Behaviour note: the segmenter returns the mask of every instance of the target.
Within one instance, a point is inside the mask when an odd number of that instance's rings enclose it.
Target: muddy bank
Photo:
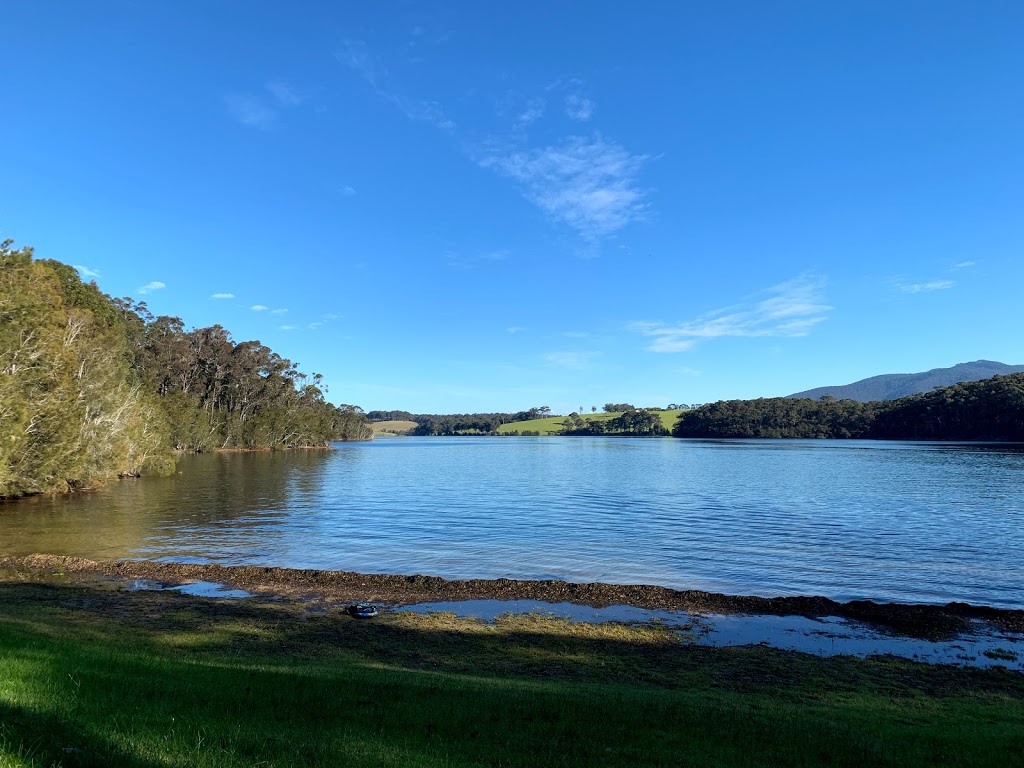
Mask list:
[[[735,596],[694,590],[681,591],[650,585],[622,585],[555,581],[483,580],[446,580],[439,577],[419,575],[406,576],[248,566],[201,565],[136,561],[100,561],[45,555],[0,558],[0,569],[30,572],[41,578],[57,573],[130,580],[148,578],[173,585],[198,580],[221,583],[258,594],[288,598],[307,598],[341,602],[368,601],[397,605],[444,600],[494,599],[569,602],[596,607],[620,605],[703,614],[754,614],[816,617],[835,616],[872,623],[900,635],[931,639],[948,638],[966,630],[974,620],[984,620],[1011,632],[1024,632],[1024,610],[1009,610],[959,603],[943,605],[888,604],[865,601],[838,602],[822,597],[776,597]]]

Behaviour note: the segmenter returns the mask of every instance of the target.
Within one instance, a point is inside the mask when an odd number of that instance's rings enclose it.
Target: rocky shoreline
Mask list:
[[[1024,632],[1024,611],[954,603],[944,605],[877,603],[870,601],[837,602],[827,598],[810,596],[774,597],[738,596],[694,590],[680,591],[658,586],[499,579],[448,580],[435,576],[415,575],[407,576],[253,566],[230,566],[131,561],[99,561],[51,555],[0,558],[0,569],[44,579],[55,574],[72,574],[81,579],[96,578],[118,580],[150,579],[171,585],[200,580],[216,582],[266,597],[340,602],[369,601],[395,606],[424,602],[487,599],[569,602],[590,606],[627,605],[650,609],[680,611],[697,614],[794,615],[813,617],[836,616],[877,625],[894,634],[932,640],[954,637],[969,628],[974,621],[983,620],[1005,631]]]

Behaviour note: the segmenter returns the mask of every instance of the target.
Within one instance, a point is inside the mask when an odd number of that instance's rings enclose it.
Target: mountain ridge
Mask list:
[[[977,381],[999,375],[1024,372],[1024,365],[1008,365],[997,361],[978,360],[966,363],[960,363],[948,368],[936,368],[925,372],[901,374],[884,374],[867,378],[845,385],[819,387],[785,396],[789,398],[807,398],[816,399],[826,396],[863,402],[898,399],[909,395],[925,393],[937,387],[944,387],[963,382]]]

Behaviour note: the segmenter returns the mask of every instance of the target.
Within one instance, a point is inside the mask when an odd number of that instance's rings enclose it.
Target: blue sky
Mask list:
[[[882,373],[919,371],[981,358],[1023,364],[1021,287],[1024,274],[1024,7],[1020,2],[425,3],[91,2],[9,0],[2,5],[0,236],[72,264],[109,294],[145,300],[156,314],[178,315],[191,327],[220,323],[238,340],[258,339],[309,372],[323,372],[333,401],[418,412],[475,412],[548,405],[559,412],[623,401],[646,405],[779,395]]]

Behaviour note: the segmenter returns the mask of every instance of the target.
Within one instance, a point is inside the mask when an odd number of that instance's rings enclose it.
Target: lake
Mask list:
[[[836,599],[942,603],[956,600],[1007,608],[1024,608],[1024,446],[857,441],[639,439],[530,437],[461,437],[457,438],[399,438],[336,445],[335,450],[219,454],[183,457],[174,477],[124,480],[101,492],[66,498],[33,498],[0,504],[0,554],[23,555],[40,552],[104,559],[130,558],[230,565],[245,564],[466,578],[554,579],[632,583],[765,596],[804,594]]]

